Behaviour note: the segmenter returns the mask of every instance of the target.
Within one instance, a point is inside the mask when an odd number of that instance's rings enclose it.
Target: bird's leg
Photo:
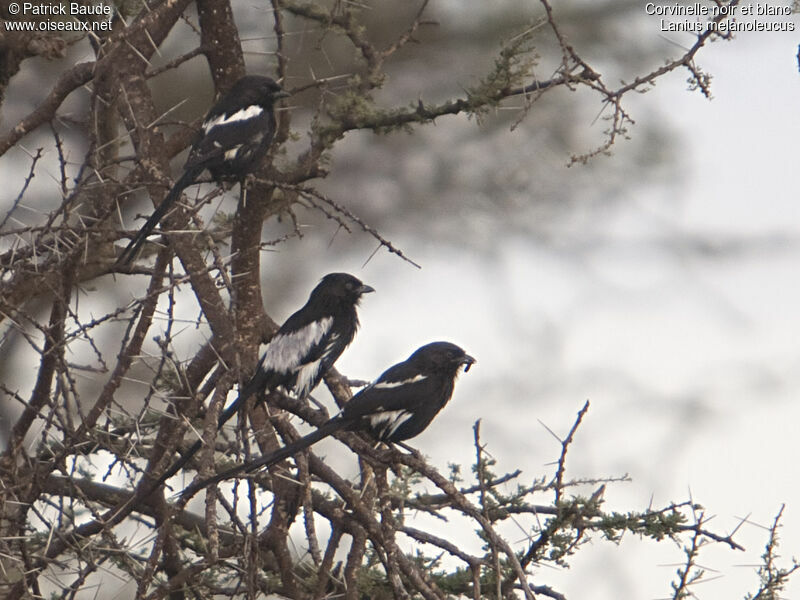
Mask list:
[[[240,180],[240,196],[239,200],[241,208],[246,206],[248,177],[246,176]]]
[[[399,459],[402,454],[399,449],[399,446],[406,450],[416,459],[420,461],[424,461],[424,458],[419,451],[401,441],[395,442],[387,442],[386,445],[388,449],[387,461],[388,467],[392,469],[396,476],[401,478],[408,477],[408,473],[404,473],[402,464]]]
[[[241,206],[245,206],[247,199],[247,193],[250,186],[254,183],[260,181],[253,173],[248,173],[242,177],[239,181],[240,189],[240,200]]]
[[[409,452],[413,456],[416,458],[422,458],[422,457],[418,450],[410,446],[402,441],[397,441],[399,442],[394,442],[396,445],[401,447]]]

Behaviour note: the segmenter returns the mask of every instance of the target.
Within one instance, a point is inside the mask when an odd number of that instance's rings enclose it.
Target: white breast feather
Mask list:
[[[389,389],[422,381],[426,379],[426,376],[419,374],[412,378],[405,380],[393,382],[378,382],[373,385],[373,389]]]
[[[225,160],[230,160],[228,161],[235,159],[238,152],[242,145],[240,144],[241,145],[237,145],[230,149],[225,152],[224,155]]]
[[[244,121],[250,119],[259,115],[263,112],[263,108],[257,105],[252,105],[239,110],[230,115],[224,114],[218,116],[205,122],[202,127],[206,135],[214,127],[221,125],[229,124],[238,121]]]
[[[329,330],[333,322],[333,317],[325,317],[291,333],[276,335],[270,342],[265,351],[263,362],[264,368],[285,374],[296,369],[310,348],[317,344]]]

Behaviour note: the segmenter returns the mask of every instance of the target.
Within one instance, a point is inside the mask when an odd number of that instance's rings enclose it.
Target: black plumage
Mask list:
[[[240,180],[258,168],[274,137],[276,125],[273,106],[276,101],[289,95],[270,77],[250,75],[240,78],[224,96],[210,109],[203,122],[201,135],[193,145],[181,176],[161,203],[130,242],[118,259],[119,264],[130,263],[151,232],[176,202],[184,189],[193,184],[202,172],[207,168],[215,181]]]
[[[461,367],[467,372],[475,360],[456,345],[448,342],[433,342],[418,349],[405,361],[390,367],[373,382],[354,396],[344,407],[341,412],[304,437],[254,461],[232,468],[204,481],[192,484],[182,494],[189,497],[205,487],[244,472],[252,472],[291,456],[339,430],[365,431],[376,440],[386,442],[399,442],[414,437],[423,431],[451,398],[455,381]]]
[[[271,339],[262,355],[256,372],[240,391],[236,400],[222,412],[217,423],[219,429],[236,413],[251,395],[258,394],[260,401],[270,392],[279,388],[301,399],[306,398],[319,383],[353,339],[359,326],[359,322],[356,310],[362,295],[375,291],[372,287],[364,284],[354,276],[344,273],[332,273],[325,276],[312,291],[306,304],[288,318]],[[152,487],[156,487],[178,472],[202,446],[202,440],[197,440],[159,479]]]
[[[325,276],[314,289],[305,305],[287,319],[270,341],[261,357],[256,373],[246,385],[235,402],[231,404],[225,412],[232,416],[250,395],[282,388],[300,398],[306,398],[319,383],[353,339],[358,328],[359,322],[356,309],[363,294],[373,292],[373,288],[364,284],[354,276],[344,273],[332,273]]]

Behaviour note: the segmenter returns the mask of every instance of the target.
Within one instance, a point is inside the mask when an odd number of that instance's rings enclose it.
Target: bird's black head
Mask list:
[[[258,105],[270,107],[278,100],[289,96],[290,94],[282,89],[279,84],[269,77],[257,75],[246,75],[239,79],[233,86],[228,95],[241,100],[244,105]]]
[[[328,302],[357,305],[362,295],[366,293],[375,292],[371,286],[363,284],[358,278],[346,273],[330,273],[322,278],[320,282],[314,289],[311,294],[310,300],[324,300]]]
[[[457,345],[447,342],[440,341],[427,344],[419,348],[409,357],[408,362],[413,363],[421,373],[456,373],[463,364],[465,373],[477,361]]]

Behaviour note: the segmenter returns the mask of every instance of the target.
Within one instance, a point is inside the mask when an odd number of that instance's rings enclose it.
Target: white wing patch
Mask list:
[[[396,410],[394,411],[385,411],[372,414],[368,416],[371,427],[376,431],[380,432],[380,437],[386,439],[391,437],[396,431],[396,430],[412,417],[412,413],[405,410]]]
[[[317,380],[321,366],[321,359],[320,359],[302,366],[297,372],[295,387],[296,398],[305,399],[311,391],[312,384]]]
[[[235,159],[239,150],[242,146],[241,144],[235,146],[224,153],[224,159],[230,161]]]
[[[297,370],[309,349],[318,343],[330,329],[333,323],[333,317],[325,317],[291,333],[276,335],[270,342],[265,351],[262,363],[265,368],[276,372],[285,373]]]
[[[295,387],[296,396],[301,399],[306,397],[312,390],[313,384],[318,378],[322,367],[322,363],[335,347],[335,342],[341,336],[335,332],[329,338],[321,357],[317,360],[307,364],[298,369],[296,378]]]
[[[398,387],[422,381],[426,379],[425,375],[418,374],[415,377],[405,380],[393,382],[378,382],[371,386],[375,389],[389,389]]]
[[[338,340],[341,334],[335,333],[329,337],[321,358],[324,359],[331,354],[331,353],[335,348],[337,344],[337,340]]]
[[[237,121],[245,121],[259,115],[263,112],[263,108],[258,105],[252,105],[228,115],[225,113],[207,121],[202,126],[204,133],[208,134],[211,129],[217,126],[233,123]]]

